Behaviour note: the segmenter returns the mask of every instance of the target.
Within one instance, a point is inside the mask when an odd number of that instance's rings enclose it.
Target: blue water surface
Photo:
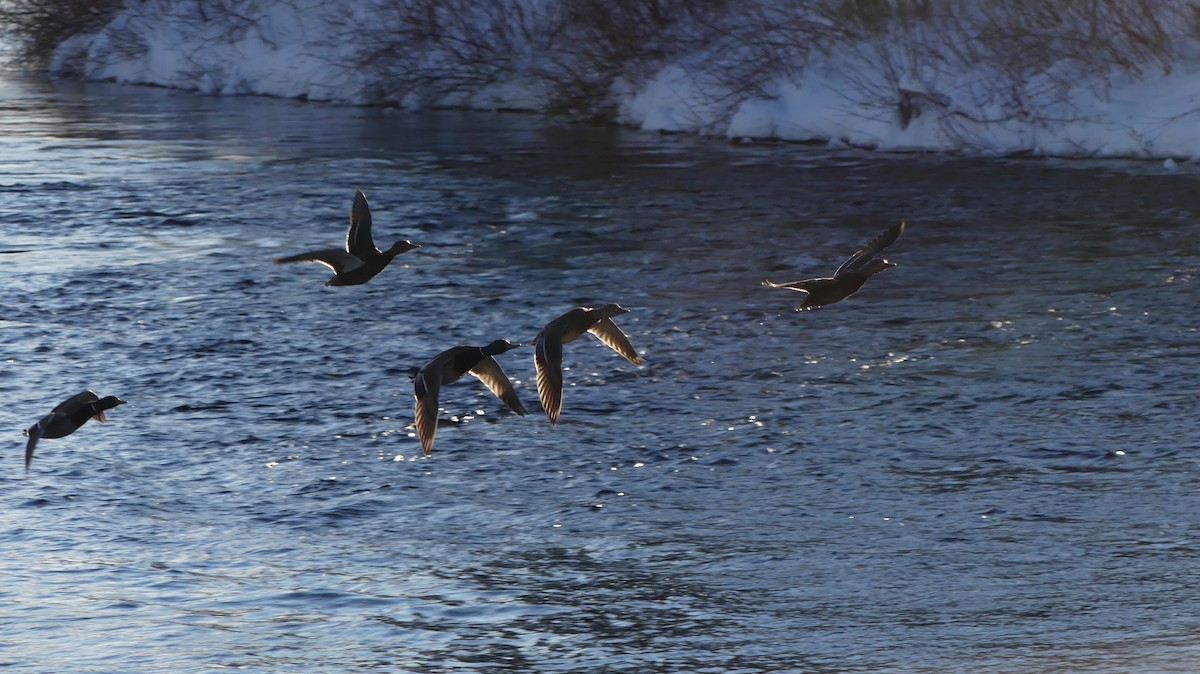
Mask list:
[[[521,115],[396,111],[41,80],[8,70],[0,84],[0,392],[5,451],[0,452],[0,667],[21,672],[532,672],[654,673],[865,672],[1193,672],[1200,653],[1200,426],[1196,384],[1200,192],[1195,171],[1142,162],[942,157],[663,136]],[[553,428],[539,409],[530,347],[499,357],[531,414],[517,418],[471,377],[442,389],[443,426],[428,460],[413,433],[410,372],[447,347],[502,338],[529,343],[544,323],[571,307],[616,301],[631,310],[617,319],[647,363],[637,368],[589,336],[567,346],[563,420]],[[367,285],[329,288],[321,265],[272,265],[274,257],[342,243],[355,185],[370,197],[377,243],[407,238],[420,243]],[[843,304],[797,314],[798,294],[758,283],[827,274],[867,239],[902,218],[910,228],[887,254],[896,264]],[[43,441],[26,476],[21,432],[65,397],[88,387],[129,401],[66,439]]]

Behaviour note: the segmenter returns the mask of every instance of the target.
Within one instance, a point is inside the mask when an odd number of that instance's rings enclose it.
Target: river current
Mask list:
[[[1200,191],[1197,171],[1132,161],[1064,161],[881,154],[840,147],[735,143],[578,125],[528,115],[399,111],[38,80],[7,71],[0,83],[0,387],[6,451],[0,452],[0,668],[24,672],[277,672],[904,673],[1193,672],[1200,661],[1200,415],[1196,385]],[[529,346],[498,357],[531,414],[518,418],[470,376],[441,390],[442,426],[429,459],[414,438],[411,371],[451,345],[530,341],[546,322],[570,308],[612,301],[631,311],[615,319],[647,362],[639,369],[589,336],[566,346],[563,419],[553,428],[540,413]],[[272,265],[279,256],[343,243],[354,186],[370,198],[377,244],[405,238],[420,244],[364,286],[329,288],[321,265]],[[896,263],[844,303],[797,313],[798,294],[759,283],[827,274],[864,242],[902,218],[910,226],[886,256]],[[65,439],[43,440],[26,476],[21,432],[67,396],[88,387],[129,401]]]

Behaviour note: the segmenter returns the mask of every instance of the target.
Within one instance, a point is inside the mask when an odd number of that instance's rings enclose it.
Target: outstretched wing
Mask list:
[[[427,370],[422,370],[414,380],[415,416],[415,424],[424,455],[430,455],[437,430],[438,402],[438,396],[440,388],[440,382],[436,374],[431,375]]]
[[[604,318],[592,325],[588,331],[625,358],[636,365],[642,365],[646,360],[639,356],[627,337],[610,318]]]
[[[318,262],[327,266],[337,274],[348,272],[363,266],[363,261],[354,255],[340,249],[324,249],[299,254],[274,260],[275,264],[282,264],[298,262]]]
[[[372,218],[368,203],[364,193],[360,189],[356,188],[350,219],[350,226],[347,234],[346,249],[350,254],[361,257],[380,252],[375,246],[372,235]]]
[[[512,384],[499,364],[492,356],[486,356],[471,369],[470,373],[486,385],[490,391],[508,406],[512,411],[522,416],[526,415],[526,411],[518,397]]]
[[[762,285],[775,288],[783,288],[806,293],[810,293],[815,289],[833,283],[835,279],[828,277],[821,277],[788,282],[774,282],[767,280],[762,281]]]
[[[25,432],[28,437],[25,453],[25,470],[28,472],[34,453],[36,446],[41,438],[45,428],[57,412],[53,412],[40,420]]]
[[[886,229],[870,241],[843,263],[835,272],[835,276],[848,272],[857,271],[867,264],[872,258],[894,243],[904,231],[907,223],[903,222]]]
[[[562,344],[558,335],[552,333],[543,335],[536,341],[535,358],[538,394],[543,408],[552,424],[556,424],[560,414],[562,405]]]

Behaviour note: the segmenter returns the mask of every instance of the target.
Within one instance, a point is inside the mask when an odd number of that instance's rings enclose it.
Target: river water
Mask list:
[[[507,114],[409,112],[34,80],[8,72],[0,86],[1,426],[9,438],[0,471],[0,665],[21,672],[715,672],[1193,672],[1200,661],[1200,418],[1196,383],[1200,192],[1197,172],[1147,163],[953,158],[662,136]],[[504,338],[528,343],[545,322],[574,306],[616,301],[631,311],[616,319],[648,362],[639,369],[588,336],[567,346],[563,421],[551,428],[539,409],[529,347],[499,357],[531,414],[515,417],[471,377],[442,389],[443,425],[431,458],[420,458],[408,372],[447,347]],[[370,196],[378,243],[407,237],[420,244],[365,286],[329,288],[321,265],[273,266],[271,258],[342,242],[354,185]],[[910,228],[887,254],[896,264],[843,304],[796,314],[797,294],[758,285],[829,272],[862,243],[901,218]],[[27,476],[20,430],[84,387],[129,401],[68,438],[43,441]]]

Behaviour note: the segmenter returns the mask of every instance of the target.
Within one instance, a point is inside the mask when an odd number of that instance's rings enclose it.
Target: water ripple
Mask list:
[[[287,671],[954,672],[1189,670],[1196,571],[1197,406],[1190,384],[1196,329],[1191,318],[1200,243],[1192,178],[1101,166],[864,154],[836,148],[739,146],[589,127],[559,127],[528,116],[402,113],[35,80],[0,92],[17,113],[1,122],[0,209],[6,268],[0,382],[12,443],[3,493],[5,666],[46,671],[200,671],[229,667]],[[528,343],[546,321],[572,306],[613,301],[632,310],[616,320],[648,362],[636,368],[588,336],[567,346],[563,421],[551,428],[538,406],[531,349],[499,358],[531,414],[517,418],[471,377],[442,392],[443,424],[432,459],[422,459],[412,428],[411,371],[448,346],[505,338]],[[354,184],[371,195],[376,239],[421,242],[366,286],[326,289],[320,265],[272,266],[273,256],[341,241]],[[797,314],[795,294],[759,287],[762,277],[826,273],[867,236],[900,217],[912,225],[890,257],[899,263],[844,304]],[[26,479],[19,433],[69,393],[89,386],[131,401],[68,438],[44,441]]]

